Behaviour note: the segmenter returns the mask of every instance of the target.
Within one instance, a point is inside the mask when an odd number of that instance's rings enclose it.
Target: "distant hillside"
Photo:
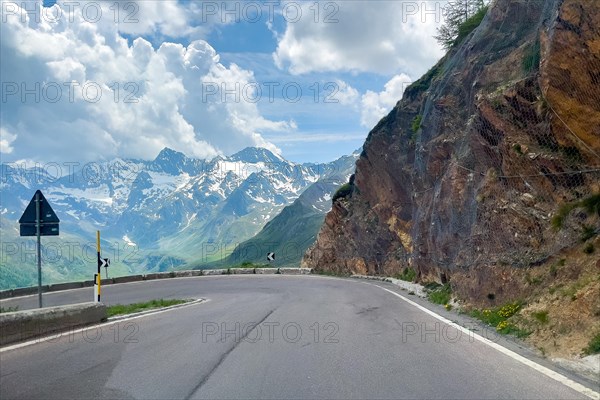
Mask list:
[[[307,189],[290,205],[286,207],[275,217],[254,237],[242,243],[227,257],[214,263],[209,263],[198,267],[229,267],[246,263],[267,264],[266,256],[269,251],[275,253],[276,259],[271,265],[279,267],[299,266],[301,260],[308,247],[313,243],[327,211],[331,210],[331,201],[333,193],[343,184],[347,181],[354,168],[358,153],[351,156],[343,157],[331,164],[331,168],[325,173],[323,178],[313,184]]]

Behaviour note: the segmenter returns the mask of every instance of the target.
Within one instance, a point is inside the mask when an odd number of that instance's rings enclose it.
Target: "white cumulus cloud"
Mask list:
[[[411,84],[411,78],[405,74],[401,74],[395,76],[386,83],[383,91],[377,93],[369,90],[361,97],[361,125],[370,129],[377,124],[381,118],[388,114],[391,110],[402,97],[403,93],[407,86]]]
[[[294,22],[288,22],[284,32],[280,35],[277,49],[273,55],[276,64],[281,68],[288,68],[293,74],[302,74],[311,72],[338,71],[373,72],[387,75],[401,73],[416,75],[423,73],[443,55],[443,51],[432,38],[436,33],[436,28],[443,20],[443,8],[446,1],[423,1],[419,2],[397,1],[360,1],[302,3],[302,17]]]
[[[75,6],[67,17],[65,5],[57,4],[52,10],[60,9],[63,17],[53,21],[48,18],[39,18],[18,8],[6,9],[3,1],[2,16],[1,55],[3,126],[11,126],[11,132],[2,130],[2,152],[18,158],[47,161],[66,160],[86,161],[114,157],[152,158],[165,146],[202,158],[233,152],[247,146],[262,146],[278,151],[276,147],[262,137],[263,132],[288,132],[296,129],[294,121],[276,121],[263,118],[256,104],[243,98],[222,102],[219,94],[206,95],[206,82],[242,86],[253,80],[253,73],[233,64],[228,67],[220,63],[218,53],[204,40],[193,40],[187,46],[177,43],[164,42],[157,48],[143,38],[130,39],[138,34],[150,32],[173,36],[181,36],[189,33],[188,17],[180,4],[174,1],[139,2],[138,22],[115,24],[109,7],[117,3],[101,2],[106,17],[94,22]],[[124,7],[132,2],[120,2],[121,13]],[[10,5],[32,5],[36,1]]]
[[[14,148],[12,147],[12,143],[16,140],[17,136],[11,133],[6,129],[4,127],[0,127],[0,153],[2,153],[9,154],[13,152]]]

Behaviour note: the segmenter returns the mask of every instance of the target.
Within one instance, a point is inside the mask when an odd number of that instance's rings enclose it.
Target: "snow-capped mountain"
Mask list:
[[[165,147],[153,161],[117,159],[106,162],[81,165],[69,164],[68,174],[60,174],[56,168],[26,168],[18,164],[2,164],[0,209],[2,217],[3,242],[8,238],[19,243],[30,239],[18,237],[18,219],[36,190],[40,188],[61,220],[61,237],[52,239],[60,243],[67,238],[83,243],[94,242],[96,229],[102,232],[104,252],[112,253],[114,271],[125,273],[160,270],[205,262],[225,257],[240,243],[254,236],[285,207],[291,204],[310,186],[326,176],[331,176],[340,167],[336,162],[325,164],[294,164],[263,148],[247,148],[231,156],[205,160],[191,158],[180,152]],[[5,271],[22,264],[11,253],[10,257],[2,257],[1,268]],[[68,262],[59,263],[71,279]],[[34,265],[34,259],[24,263]],[[1,286],[7,286],[3,276]],[[136,257],[124,256],[134,252]]]
[[[269,251],[276,254],[275,266],[298,266],[305,252],[311,244],[313,244],[326,214],[332,208],[332,195],[340,186],[349,181],[350,176],[354,173],[356,161],[360,152],[356,152],[352,155],[343,157],[329,164],[319,180],[311,185],[291,204],[286,207],[263,227],[260,232],[250,239],[238,245],[230,255],[220,260],[208,264],[209,266],[224,267],[250,262],[263,265],[266,261],[265,256]]]

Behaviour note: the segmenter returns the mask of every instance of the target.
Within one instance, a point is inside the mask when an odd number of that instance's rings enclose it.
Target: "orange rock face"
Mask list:
[[[582,223],[598,224],[597,220],[586,221],[587,215],[575,215],[558,231],[552,228],[551,219],[560,206],[600,191],[600,172],[589,172],[600,167],[600,2],[584,0],[529,2],[498,0],[477,30],[436,65],[433,70],[407,90],[402,101],[370,132],[357,165],[353,194],[336,201],[327,217],[315,243],[304,256],[303,265],[324,271],[393,275],[408,267],[414,268],[421,280],[443,280],[459,271],[481,271],[489,267],[523,267],[540,264],[554,254],[578,242]],[[421,127],[415,133],[413,123],[420,115]],[[477,272],[478,276],[496,275]]]

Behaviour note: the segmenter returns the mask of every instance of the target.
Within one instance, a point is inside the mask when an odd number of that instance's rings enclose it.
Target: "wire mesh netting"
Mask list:
[[[425,260],[441,266],[470,266],[490,263],[519,266],[536,265],[562,249],[587,240],[600,232],[600,49],[592,44],[599,40],[600,7],[592,1],[493,1],[488,14],[467,44],[452,52],[432,85],[423,109],[423,125],[418,135],[415,156],[413,235],[416,241],[412,257],[414,261]],[[451,155],[444,168],[435,168],[435,154],[441,152]]]

